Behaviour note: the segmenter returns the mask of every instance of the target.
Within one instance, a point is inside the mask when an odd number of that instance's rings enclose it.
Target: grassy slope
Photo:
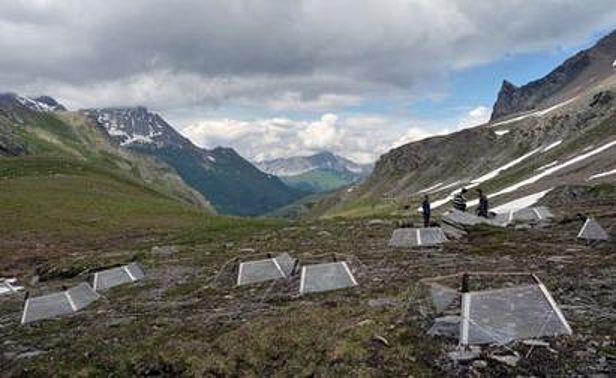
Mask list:
[[[573,138],[572,134],[557,147],[546,153],[537,154],[508,170],[502,172],[493,179],[485,182],[481,186],[487,193],[493,193],[537,174],[537,169],[556,160],[563,162],[574,156],[581,154],[584,149],[590,146],[599,146],[614,139],[616,123],[616,115],[606,117],[599,122],[595,123],[576,131]],[[348,200],[344,199],[345,193],[340,192],[330,197],[326,198],[315,206],[313,213],[327,218],[338,217],[349,217],[390,216],[406,207],[413,209],[417,208],[421,201],[421,196],[400,197],[388,198],[375,196],[368,192],[359,194]],[[590,159],[545,178],[543,181],[559,175],[564,175],[562,183],[575,183],[580,180],[573,174],[567,178],[567,173],[581,169],[593,159]],[[511,195],[499,197],[499,201],[505,201],[520,197],[521,194],[512,193]],[[450,189],[432,196],[433,201],[445,197]],[[386,181],[388,178],[376,178],[372,182]],[[522,189],[532,189],[531,185]],[[359,188],[361,192],[367,188]],[[514,156],[521,156],[521,152]],[[406,186],[414,184],[409,182]],[[520,126],[525,127],[524,122]],[[429,182],[424,186],[430,186]],[[602,156],[606,156],[605,151]]]
[[[354,182],[355,178],[350,176],[346,176],[338,172],[327,170],[314,170],[298,175],[285,177],[281,177],[282,181],[289,186],[308,192],[328,192],[350,184]]]
[[[58,158],[83,162],[128,178],[145,183],[160,192],[188,204],[200,207],[210,208],[202,196],[189,187],[168,167],[149,157],[121,149],[111,144],[106,136],[96,125],[79,113],[66,112],[54,114],[27,112],[20,116],[22,123],[16,123],[7,113],[0,113],[0,124],[5,128],[12,130],[11,139],[27,147],[27,155],[32,156]]]
[[[184,241],[209,240],[218,233],[227,234],[242,233],[268,226],[274,222],[251,221],[213,216],[200,196],[189,189],[167,168],[149,158],[130,152],[124,153],[109,144],[104,136],[78,115],[68,113],[59,116],[44,114],[27,114],[24,123],[15,127],[7,117],[0,118],[4,125],[11,125],[15,133],[12,137],[27,147],[28,155],[0,158],[0,264],[0,275],[32,269],[36,263],[72,253],[156,243],[164,241]]]
[[[0,175],[3,189],[0,193],[0,201],[3,209],[0,221],[0,229],[4,235],[25,230],[36,230],[42,233],[68,233],[79,235],[117,231],[120,226],[128,230],[154,224],[182,222],[182,218],[187,215],[203,214],[203,212],[185,206],[147,187],[100,169],[94,166],[69,160],[33,157],[9,158],[0,160]]]
[[[198,151],[172,148],[140,149],[139,150],[146,152],[174,167],[184,180],[194,188],[206,196],[220,213],[244,216],[255,216],[267,213],[292,202],[300,198],[303,193],[284,185],[278,178],[265,175],[236,154],[223,149],[213,150],[216,157],[216,164],[211,166],[205,164],[202,156]]]
[[[0,233],[3,237],[0,241],[0,275],[13,271],[22,271],[32,269],[35,262],[51,260],[57,256],[100,249],[126,248],[163,242],[188,242],[211,239],[224,234],[239,234],[275,224],[271,221],[253,221],[215,216],[199,208],[192,207],[158,192],[142,184],[91,165],[73,161],[42,157],[0,158]]]

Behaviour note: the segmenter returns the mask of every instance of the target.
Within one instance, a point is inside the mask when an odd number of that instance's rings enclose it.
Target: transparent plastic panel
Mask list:
[[[451,305],[456,299],[460,295],[458,291],[438,284],[430,284],[430,295],[433,306],[437,313],[441,313]]]
[[[460,325],[460,316],[454,315],[440,317],[435,319],[433,324],[427,333],[432,336],[442,336],[456,339],[459,337]]]
[[[498,213],[493,219],[493,221],[501,225],[507,226],[512,220],[513,214],[511,211],[508,211],[504,213]]]
[[[442,218],[444,222],[454,225],[467,226],[474,226],[482,224],[486,224],[496,226],[502,226],[504,225],[493,219],[489,219],[482,217],[480,217],[470,212],[464,212],[457,210],[452,210],[445,214]]]
[[[471,226],[476,225],[482,223],[482,218],[474,215],[468,212],[464,212],[456,210],[453,210],[443,216],[443,219],[451,223],[464,225]]]
[[[96,273],[94,279],[94,290],[99,291],[108,289],[113,287],[132,282],[133,281],[128,273],[125,269],[125,267],[118,267]]]
[[[515,211],[513,215],[513,220],[516,221],[526,221],[528,222],[535,221],[539,220],[539,217],[537,213],[531,208],[526,208]]]
[[[73,310],[68,298],[64,292],[59,293],[55,293],[38,297],[29,298],[26,302],[22,319],[22,324],[28,323],[40,320],[54,318],[63,315],[71,314]]]
[[[139,265],[135,263],[130,263],[130,264],[125,267],[127,268],[134,281],[137,281],[142,279],[145,278],[145,274]]]
[[[410,247],[414,247],[418,246],[417,229],[411,228],[395,229],[389,242],[389,246],[399,248]]]
[[[281,269],[285,275],[285,276],[289,277],[291,274],[293,270],[294,266],[296,262],[296,259],[292,258],[289,254],[285,253],[278,255],[275,259]]]
[[[570,328],[554,309],[538,285],[532,285],[471,293],[469,320],[468,344],[484,344],[488,343],[505,344],[515,340],[569,334]]]
[[[302,269],[302,273],[300,287],[300,294],[308,293],[329,291],[357,286],[357,283],[346,262],[338,262],[334,263],[329,263],[305,266]]]
[[[75,307],[75,310],[79,310],[85,307],[99,298],[99,296],[87,283],[82,283],[75,287],[68,290],[67,292],[71,299]]]
[[[542,219],[550,219],[554,218],[554,215],[547,207],[541,206],[533,208],[540,214],[540,215]]]
[[[591,218],[588,218],[579,233],[577,238],[581,239],[593,241],[605,241],[609,239],[609,235],[607,233],[600,225],[597,221]]]
[[[447,237],[441,229],[437,227],[433,227],[431,228],[426,228],[420,229],[420,239],[421,245],[436,245],[441,244],[447,241]]]
[[[13,291],[9,284],[2,281],[0,281],[0,295],[5,294],[12,293]]]
[[[262,260],[240,263],[238,274],[238,286],[250,284],[285,278],[283,272],[279,266],[275,263],[274,259],[265,259],[267,260]]]

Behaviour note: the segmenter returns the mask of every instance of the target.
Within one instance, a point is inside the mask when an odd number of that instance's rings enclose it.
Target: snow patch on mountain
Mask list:
[[[172,129],[161,117],[154,113],[152,113],[141,107],[133,108],[119,108],[93,109],[83,110],[87,115],[95,119],[100,125],[104,127],[110,136],[118,141],[121,146],[128,146],[142,144],[158,144],[162,143],[161,138]]]
[[[536,169],[535,171],[538,172],[542,171],[555,165],[558,164],[558,160],[554,161],[553,161]]]
[[[545,170],[540,173],[525,180],[519,182],[491,195],[490,197],[494,197],[515,191],[520,188],[534,183],[545,177],[550,175],[567,167],[587,159],[615,146],[616,146],[616,139],[598,148],[570,159],[565,162],[554,166]]]
[[[437,189],[443,185],[442,181],[441,183],[436,184],[428,188],[418,191],[417,194],[422,194],[431,192]]]
[[[499,206],[492,209],[493,212],[498,213],[504,213],[521,209],[529,207],[535,204],[549,192],[553,189],[549,189],[543,191],[522,197]]]
[[[607,176],[616,175],[616,169],[615,169],[613,170],[612,170],[596,174],[593,175],[588,178],[589,182],[591,180],[602,178]]]
[[[49,112],[62,111],[66,110],[62,105],[56,102],[53,98],[46,96],[42,96],[35,98],[31,98],[19,95],[15,95],[15,99],[22,105],[34,111],[41,112]]]
[[[545,109],[523,114],[519,116],[506,120],[494,123],[489,126],[492,127],[500,126],[520,121],[524,120],[531,117],[539,118],[544,116],[556,110],[569,104],[577,99],[577,97],[567,100]]]
[[[359,177],[363,177],[368,175],[373,167],[366,165],[359,164],[329,152],[323,152],[309,156],[302,156],[270,160],[256,163],[257,167],[264,172],[281,177],[286,177],[295,176],[317,170],[327,170],[342,173],[350,173]]]
[[[467,188],[473,188],[484,182],[492,179],[498,176],[501,172],[513,167],[519,164],[531,156],[537,153],[542,149],[539,148],[534,150],[533,150],[526,154],[518,158],[513,160],[502,166],[497,168],[494,170],[486,174],[471,181]]]
[[[562,140],[559,140],[549,145],[542,150],[542,152],[547,152],[555,148],[561,144],[562,142]]]
[[[494,198],[509,193],[513,192],[525,186],[535,183],[541,179],[572,165],[580,162],[616,146],[616,140],[588,152],[583,153],[564,162],[559,164],[554,162],[550,163],[550,167],[542,167],[541,172],[537,174],[494,193],[488,194],[488,198]],[[497,177],[500,172],[513,166],[543,149],[539,148],[534,150],[523,156],[479,178],[474,180],[466,187],[467,189],[475,187],[480,183]],[[435,209],[450,202],[459,190],[459,188],[445,197],[432,203],[432,208]],[[470,207],[477,205],[478,200],[473,200],[466,203]],[[609,171],[602,174],[608,175],[616,172]]]

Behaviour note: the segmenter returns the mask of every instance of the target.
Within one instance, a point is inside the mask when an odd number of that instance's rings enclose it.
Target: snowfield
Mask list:
[[[562,140],[559,140],[549,145],[542,150],[542,152],[547,152],[558,146],[562,143]]]
[[[428,188],[422,190],[416,193],[417,194],[421,194],[428,193],[438,188],[443,185],[442,181],[441,183],[436,184]]]
[[[550,107],[543,110],[536,111],[529,113],[523,114],[514,118],[507,120],[502,121],[489,125],[490,127],[494,127],[512,123],[520,121],[531,117],[535,117],[537,118],[542,117],[576,100],[578,98],[576,97],[565,101]]]
[[[559,161],[557,160],[554,161],[549,163],[536,169],[535,171],[538,172],[542,171],[555,165],[558,164]]]
[[[546,195],[553,188],[546,190],[526,196],[517,199],[506,203],[497,207],[493,208],[491,211],[498,213],[505,213],[529,207],[533,205]]]
[[[587,159],[615,146],[616,146],[616,140],[613,141],[591,151],[570,159],[565,162],[546,169],[540,173],[527,179],[517,183],[498,192],[491,195],[492,198],[503,194],[512,192],[520,188],[534,183],[545,177],[550,175],[567,167]]]
[[[612,170],[600,173],[593,175],[588,178],[589,181],[592,180],[596,179],[601,178],[612,175],[616,175],[616,169]]]
[[[505,194],[513,192],[523,187],[534,183],[563,169],[592,157],[616,146],[616,139],[597,148],[574,157],[562,163],[554,162],[548,164],[538,169],[539,173],[494,193],[486,195],[491,199]],[[477,186],[481,183],[497,177],[499,173],[518,164],[522,161],[540,151],[544,151],[546,148],[538,148],[498,168],[491,172],[472,181],[466,188],[469,189]],[[432,203],[432,208],[435,209],[450,202],[459,190],[458,188],[446,197]],[[589,180],[613,174],[616,174],[616,170],[602,173],[590,177]],[[468,207],[476,206],[479,200],[472,200],[467,203]],[[547,147],[558,145],[560,141]],[[420,207],[417,211],[421,211]]]

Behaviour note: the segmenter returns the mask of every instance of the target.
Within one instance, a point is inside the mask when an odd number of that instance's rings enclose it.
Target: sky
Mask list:
[[[478,125],[487,120],[503,78],[520,85],[543,76],[575,52],[588,47],[616,27],[616,8],[610,0],[250,0],[0,0],[0,92],[14,92],[24,95],[50,94],[71,109],[141,105],[159,113],[184,135],[201,147],[229,146],[253,161],[315,153],[328,150],[362,163],[371,162],[390,149],[415,140]]]

